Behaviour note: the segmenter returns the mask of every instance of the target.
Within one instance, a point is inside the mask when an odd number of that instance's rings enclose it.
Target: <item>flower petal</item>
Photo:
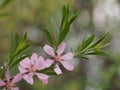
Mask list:
[[[45,68],[44,62],[45,62],[43,57],[42,56],[38,56],[40,57],[35,61],[35,70],[41,70]]]
[[[69,60],[73,58],[74,56],[72,52],[70,52],[66,54],[61,57],[61,58],[65,60]]]
[[[5,75],[7,81],[9,82],[10,80],[10,72],[8,68]]]
[[[51,66],[52,65],[54,61],[50,59],[46,59],[48,60],[45,60],[45,67],[47,67],[47,68]]]
[[[68,70],[70,71],[74,70],[74,66],[68,61],[63,61],[61,62],[64,67]]]
[[[42,82],[43,84],[47,84],[48,82],[47,78],[46,80],[42,80]]]
[[[11,83],[12,84],[19,82],[22,78],[22,74],[20,73],[16,75],[13,79]]]
[[[40,73],[35,73],[37,77],[41,80],[46,80],[50,77],[48,75]]]
[[[28,82],[26,83],[33,84],[33,76],[28,74],[24,75],[23,74],[23,79],[26,81]]]
[[[31,62],[34,66],[36,60],[38,59],[38,55],[35,53],[33,53],[31,57]]]
[[[5,82],[0,79],[0,87],[3,86],[5,86]]]
[[[56,64],[54,70],[56,73],[57,74],[59,75],[63,73],[62,72],[59,66],[57,65],[59,64]]]
[[[63,53],[65,49],[66,45],[63,41],[58,47],[57,54],[59,55]]]
[[[55,57],[54,49],[48,45],[45,45],[44,47],[44,51],[49,55],[53,57]]]
[[[19,88],[17,87],[11,87],[11,90],[19,90]]]
[[[31,66],[30,59],[28,58],[24,58],[26,59],[23,59],[20,63],[21,66],[25,68],[30,68]]]
[[[19,65],[18,68],[21,74],[23,74],[29,71]]]

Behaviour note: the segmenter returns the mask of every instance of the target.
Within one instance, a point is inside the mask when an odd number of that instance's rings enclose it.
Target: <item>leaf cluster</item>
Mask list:
[[[88,37],[85,37],[82,42],[78,47],[76,51],[75,52],[75,57],[77,58],[81,58],[88,59],[88,57],[86,56],[91,55],[106,55],[108,54],[101,50],[102,48],[107,46],[111,43],[108,43],[104,45],[103,44],[104,41],[109,34],[110,33],[107,33],[105,34],[98,39],[99,40],[94,41],[95,37],[95,35],[92,35]]]
[[[31,44],[32,43],[27,43],[27,36],[26,32],[24,36],[21,40],[19,36],[20,35],[13,35],[13,33],[11,33],[11,42],[10,55],[8,61],[8,67],[11,68],[16,65],[22,60],[26,57],[27,57],[31,55],[27,53],[27,54],[24,53],[28,51],[27,50],[30,48]]]
[[[69,10],[69,6],[63,6],[62,11],[62,19],[61,24],[59,29],[55,22],[53,18],[51,18],[51,21],[54,28],[55,40],[52,38],[52,35],[49,30],[45,29],[43,30],[45,34],[46,35],[49,42],[51,46],[53,46],[56,50],[58,46],[63,40],[64,40],[70,30],[70,27],[73,22],[77,17],[79,14],[79,12],[75,12],[71,15]]]

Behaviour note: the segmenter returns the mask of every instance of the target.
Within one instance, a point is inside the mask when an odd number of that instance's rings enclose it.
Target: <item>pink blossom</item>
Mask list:
[[[42,82],[42,83],[47,84],[49,76],[45,74],[39,73],[36,71],[41,70],[45,68],[44,62],[45,64],[44,59],[42,56],[37,57],[39,56],[35,53],[30,57],[32,58],[28,58],[28,57],[21,61],[19,66],[19,70],[22,75],[23,75],[23,79],[27,81],[29,84],[33,84],[33,76],[37,76]]]
[[[48,59],[44,62],[46,62],[46,67],[48,67],[52,65],[54,62],[55,66],[54,70],[57,74],[61,74],[62,72],[59,66],[60,62],[64,67],[65,68],[70,71],[71,71],[75,68],[74,67],[70,62],[69,60],[73,58],[73,56],[74,56],[72,52],[68,52],[68,53],[63,55],[64,50],[65,50],[66,45],[63,41],[58,47],[57,52],[56,50],[56,54],[53,48],[51,46],[47,45],[44,46],[44,51],[53,58],[49,59]]]
[[[7,80],[1,80],[0,78],[0,87],[3,87],[3,90],[19,90],[19,88],[18,87],[14,87],[14,84],[18,82],[22,79],[22,75],[20,73],[15,76],[14,78],[10,78],[10,72],[11,71],[7,70],[5,75],[6,79]]]

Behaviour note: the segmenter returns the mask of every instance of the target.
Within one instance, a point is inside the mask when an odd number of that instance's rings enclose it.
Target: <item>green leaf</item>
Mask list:
[[[108,54],[103,51],[99,50],[94,50],[92,51],[92,50],[83,54],[86,55],[97,55],[108,56]]]
[[[25,58],[31,56],[29,55],[24,55],[20,57],[19,57],[10,65],[10,69],[16,65],[22,60]]]
[[[89,58],[85,55],[81,55],[83,54],[79,55],[76,55],[75,58],[81,58],[82,59],[89,60]]]
[[[27,36],[27,34],[26,32],[23,38],[20,42],[16,50],[15,55],[17,53],[22,49],[24,49],[22,48],[26,45],[25,44]],[[17,39],[17,38],[16,37],[16,39]]]
[[[71,23],[77,18],[80,13],[81,12],[75,12],[71,18],[70,17],[69,24],[73,24]]]
[[[55,38],[58,39],[59,35],[59,29],[54,19],[51,17],[51,21],[54,29]]]
[[[18,35],[14,35],[11,31],[11,42],[10,55],[10,61],[19,43],[19,36]]]
[[[50,33],[47,29],[44,29],[43,31],[47,37],[48,40],[51,46],[53,46],[53,41],[52,37]]]
[[[51,71],[47,72],[43,72],[44,74],[51,75],[57,75],[54,71]]]
[[[70,29],[70,26],[72,23],[77,17],[78,16],[78,12],[77,12],[70,16],[69,7],[70,6],[64,6],[62,10],[62,21],[60,29],[59,38],[58,39],[57,46],[64,40],[68,33]]]
[[[28,44],[26,44],[27,34],[25,33],[24,37],[20,40],[18,35],[16,35],[14,36],[13,33],[11,33],[11,51],[10,52],[9,62],[8,65],[10,68],[19,63],[20,60],[18,60],[18,57],[21,57],[28,49],[31,46],[32,43],[28,43]],[[18,60],[18,61],[17,61]]]
[[[81,51],[88,47],[92,42],[94,39],[95,35],[91,35],[93,36],[90,36],[86,39],[84,39],[81,46],[80,47],[79,49],[78,47],[78,51]]]
[[[54,71],[54,64],[53,64],[48,68],[46,68],[37,72],[42,73],[49,75],[57,75]]]
[[[13,59],[19,55],[27,50],[31,45],[32,44],[29,44],[25,46],[21,49],[18,49],[20,50],[16,53],[14,55]]]
[[[100,43],[102,43],[109,34],[110,33],[107,33],[104,35],[97,41],[88,48],[93,48],[97,47]]]
[[[59,45],[64,39],[69,31],[69,26],[67,24],[62,32],[61,31],[59,35],[58,44],[56,45]]]
[[[81,45],[79,46],[74,55],[76,56],[74,57],[81,58],[83,55],[83,59],[85,57],[87,59],[86,57],[89,55],[96,55],[109,56],[108,54],[101,50],[100,49],[110,44],[108,43],[109,44],[105,44],[105,46],[103,45],[101,45],[105,39],[108,35],[108,33],[107,33],[104,35],[94,43],[93,42],[95,36],[94,35],[90,36],[87,38],[85,37],[83,40]]]
[[[101,46],[100,48],[104,48],[110,45],[111,45],[112,41],[108,43]]]
[[[64,28],[68,22],[69,18],[69,6],[63,6],[62,11],[62,24],[61,22],[60,32],[64,30]]]
[[[62,11],[62,24],[63,24],[64,20],[69,16],[69,6],[67,5],[68,6],[63,6]],[[62,26],[62,25],[61,25],[61,26]]]

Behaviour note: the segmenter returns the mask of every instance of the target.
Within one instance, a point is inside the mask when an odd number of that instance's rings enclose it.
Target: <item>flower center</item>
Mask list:
[[[31,68],[28,69],[29,72],[35,72],[34,66],[35,65],[31,64]]]
[[[30,67],[29,72],[35,72],[35,71],[32,67],[31,69]]]
[[[6,86],[5,86],[8,90],[11,86],[10,82],[6,82]]]
[[[56,55],[55,59],[54,57],[55,62],[57,62],[57,63],[62,61],[62,59],[60,55]]]

